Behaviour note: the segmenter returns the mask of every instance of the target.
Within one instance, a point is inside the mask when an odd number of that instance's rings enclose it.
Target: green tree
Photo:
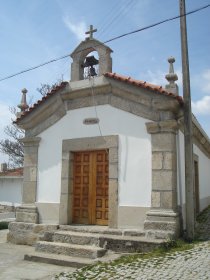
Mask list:
[[[4,131],[6,135],[6,139],[0,140],[0,151],[8,156],[9,160],[8,164],[9,168],[14,168],[23,166],[24,154],[24,147],[22,142],[21,141],[25,134],[24,130],[20,128],[13,122],[14,120],[12,120],[11,124],[6,126],[4,130]],[[41,87],[36,90],[43,96],[47,95],[50,91],[56,88],[63,80],[59,79],[57,82],[51,85],[47,84],[41,84]],[[17,111],[16,108],[13,107],[8,109],[12,112],[13,116],[14,114],[14,119],[16,119],[16,115]]]
[[[8,156],[9,160],[8,164],[10,168],[21,167],[23,164],[23,159],[24,155],[23,150],[23,144],[20,139],[24,137],[24,130],[23,130],[16,125],[12,119],[12,123],[8,125],[4,128],[4,131],[7,136],[7,138],[6,139],[0,140],[0,151]],[[13,113],[11,114],[15,115],[16,113],[16,108],[12,107],[8,109]]]

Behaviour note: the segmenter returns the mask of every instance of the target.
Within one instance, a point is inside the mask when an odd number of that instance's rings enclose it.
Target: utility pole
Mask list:
[[[191,103],[190,82],[189,66],[188,51],[187,34],[186,17],[185,0],[179,0],[180,8],[180,18],[181,40],[182,64],[183,86],[184,111],[184,139],[185,145],[184,143],[185,151],[185,188],[186,222],[186,236],[189,241],[193,240],[194,236],[195,213],[194,212],[194,171],[193,148],[193,144],[192,121]]]

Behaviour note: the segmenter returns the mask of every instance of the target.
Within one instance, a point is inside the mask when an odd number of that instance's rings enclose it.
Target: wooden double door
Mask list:
[[[85,224],[108,225],[108,207],[109,199],[108,201],[109,177],[108,151],[104,150],[96,150],[98,151],[75,152],[73,158],[73,201],[72,218],[72,222],[78,224]]]

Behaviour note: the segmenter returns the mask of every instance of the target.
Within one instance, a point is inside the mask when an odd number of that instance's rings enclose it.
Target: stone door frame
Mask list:
[[[107,149],[109,152],[109,221],[108,226],[111,228],[117,228],[118,224],[118,145],[118,135],[112,136],[103,136],[82,138],[63,140],[62,145],[62,159],[61,182],[61,193],[60,200],[59,219],[59,223],[64,225],[72,223],[72,207],[73,185],[73,152],[84,151],[89,151]]]

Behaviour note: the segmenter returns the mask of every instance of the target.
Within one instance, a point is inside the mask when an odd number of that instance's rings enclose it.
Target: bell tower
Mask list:
[[[111,54],[112,50],[107,46],[101,42],[93,38],[93,33],[97,31],[97,29],[93,29],[93,25],[90,25],[90,30],[84,33],[90,35],[85,40],[80,43],[76,49],[72,52],[71,56],[73,60],[71,67],[71,81],[77,81],[82,80],[91,76],[100,76],[107,72],[112,72],[112,61]],[[98,55],[98,60],[93,56],[88,56],[92,51],[96,51]],[[98,74],[95,68],[96,65],[98,65]]]

